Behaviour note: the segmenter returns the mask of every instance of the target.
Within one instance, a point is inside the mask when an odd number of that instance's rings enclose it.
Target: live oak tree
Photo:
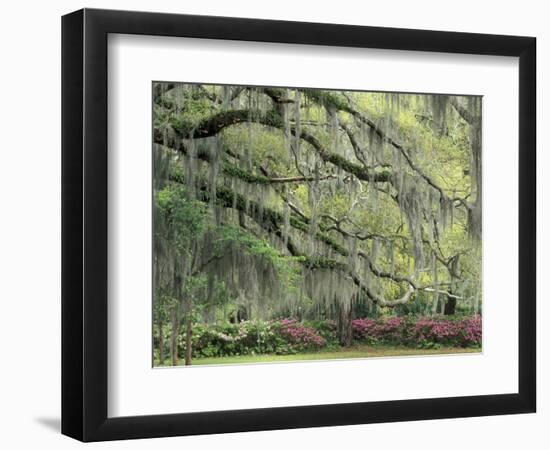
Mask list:
[[[481,97],[330,91],[323,90],[154,83],[154,122],[155,258],[155,322],[159,335],[159,359],[164,362],[164,329],[169,325],[171,364],[177,364],[180,327],[185,322],[186,364],[190,364],[193,320],[237,320],[286,316],[335,319],[342,345],[352,344],[352,320],[358,311],[381,315],[390,311],[454,314],[457,309],[480,312],[481,218]]]

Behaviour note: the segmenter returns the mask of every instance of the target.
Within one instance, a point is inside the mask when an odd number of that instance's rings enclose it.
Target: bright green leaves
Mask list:
[[[198,200],[189,197],[186,187],[175,185],[169,185],[156,193],[155,198],[156,211],[158,219],[162,222],[162,226],[155,226],[156,232],[164,233],[164,235],[158,237],[169,242],[173,249],[179,252],[189,252],[191,243],[202,238],[207,231],[211,228],[212,224],[211,216],[207,204]]]

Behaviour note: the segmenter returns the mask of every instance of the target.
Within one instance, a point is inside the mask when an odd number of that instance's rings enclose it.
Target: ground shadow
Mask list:
[[[35,422],[36,422],[49,429],[58,433],[61,431],[61,419],[58,417],[38,417],[40,418],[35,418]]]

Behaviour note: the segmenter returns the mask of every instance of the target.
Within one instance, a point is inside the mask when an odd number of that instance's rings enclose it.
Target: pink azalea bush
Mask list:
[[[481,316],[473,316],[454,321],[448,320],[436,320],[428,318],[423,318],[417,321],[414,328],[414,335],[415,339],[420,342],[427,341],[436,342],[444,344],[464,347],[481,345],[482,329]]]
[[[291,317],[268,321],[245,321],[238,323],[210,324],[195,324],[193,328],[193,357],[213,357],[254,354],[292,354],[304,351],[313,351],[328,347],[339,347],[336,322],[329,320],[323,320],[308,322],[302,322]],[[438,346],[461,347],[475,347],[481,345],[482,331],[482,321],[481,316],[450,318],[445,316],[425,317],[404,316],[374,319],[370,318],[359,318],[352,321],[353,338],[355,342],[373,345],[381,344],[398,345],[420,348],[429,348]],[[180,357],[184,357],[185,345],[185,332],[179,338]],[[164,342],[169,342],[169,338],[166,334]]]
[[[326,341],[314,328],[306,326],[295,319],[282,319],[277,322],[277,326],[283,336],[293,345],[302,348],[320,348],[326,346]]]
[[[435,345],[443,345],[465,347],[481,345],[482,329],[481,315],[455,319],[427,317],[413,318],[395,317],[375,320],[367,318],[355,319],[352,323],[354,339],[361,341],[365,341],[398,344],[421,347],[427,347]]]

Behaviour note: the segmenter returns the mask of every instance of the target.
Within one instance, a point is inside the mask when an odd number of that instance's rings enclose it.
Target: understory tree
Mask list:
[[[481,309],[481,97],[330,91],[325,90],[157,83],[153,85],[154,131],[154,321],[159,334],[159,359],[164,362],[165,335],[169,336],[171,364],[177,364],[182,324],[186,364],[190,364],[193,321],[269,319],[284,316],[305,319],[330,319],[336,322],[341,345],[352,344],[352,319],[358,315],[479,313]]]

